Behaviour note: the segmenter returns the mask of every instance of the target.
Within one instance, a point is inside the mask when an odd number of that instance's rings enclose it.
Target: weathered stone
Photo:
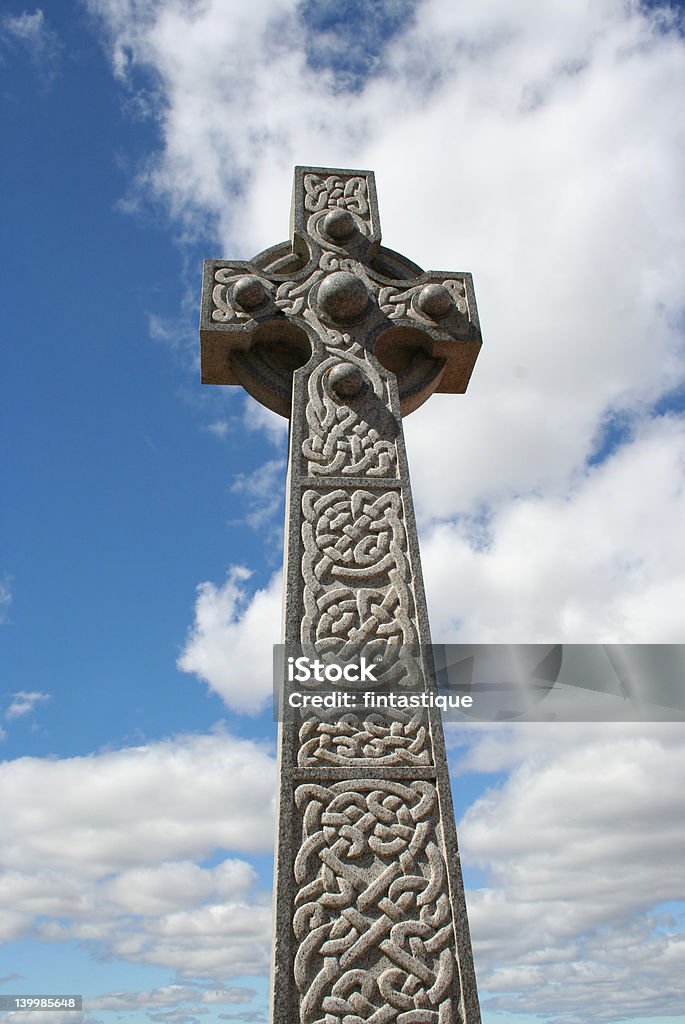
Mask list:
[[[249,311],[253,310],[261,306],[265,301],[267,297],[267,292],[261,280],[257,277],[253,275],[246,275],[238,279],[233,288],[233,297],[236,304],[244,310]]]
[[[417,303],[422,312],[426,313],[431,319],[438,320],[446,316],[451,310],[453,305],[451,295],[443,285],[434,283],[425,286],[418,295]]]
[[[322,224],[323,230],[326,235],[335,241],[344,241],[350,238],[355,230],[355,224],[354,219],[349,211],[339,207],[331,210],[324,218]]]
[[[204,276],[201,327],[203,381],[241,384],[262,403],[291,418],[285,556],[285,644],[297,645],[313,656],[350,646],[369,653],[380,643],[400,652],[431,643],[401,420],[436,391],[465,391],[481,342],[470,274],[425,272],[403,256],[381,246],[374,177],[367,171],[295,168],[291,242],[277,245],[247,262],[206,261]],[[316,717],[304,709],[297,720],[288,717],[281,726],[272,1024],[347,1024],[371,1019],[388,1024],[476,1024],[480,1020],[441,721],[433,710],[406,716],[359,712]]]
[[[330,369],[328,379],[333,393],[341,399],[350,399],[358,396],[365,387],[365,377],[359,367],[345,364],[338,364]]]
[[[317,301],[320,312],[334,321],[345,323],[352,322],[363,314],[369,304],[369,293],[363,280],[358,276],[352,273],[344,271],[337,271],[325,277],[318,288]]]

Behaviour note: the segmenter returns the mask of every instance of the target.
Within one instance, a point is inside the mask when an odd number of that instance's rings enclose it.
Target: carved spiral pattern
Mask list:
[[[381,311],[390,319],[395,319],[407,317],[424,322],[431,319],[424,316],[417,304],[417,299],[425,285],[423,283],[402,289],[394,285],[379,288],[378,300]],[[462,316],[468,316],[468,308],[466,300],[464,282],[457,279],[444,279],[440,283],[448,292],[452,298],[456,312]]]
[[[219,268],[214,275],[214,285],[212,293],[212,308],[211,317],[212,321],[222,324],[235,322],[240,323],[246,322],[251,318],[252,313],[236,304],[231,297],[232,287],[245,276],[245,271],[241,271],[231,268]],[[271,295],[271,283],[262,277],[261,282],[264,289],[265,298]]]
[[[302,817],[302,843],[295,862],[295,879],[300,888],[295,899],[294,932],[299,944],[295,959],[295,979],[300,998],[300,1020],[305,1024],[392,1024],[457,1024],[458,1018],[449,991],[457,970],[453,951],[455,939],[443,856],[437,844],[436,827],[438,820],[437,792],[431,783],[419,780],[407,785],[387,780],[356,780],[353,792],[346,781],[329,786],[300,785],[294,796]]]
[[[321,270],[316,270],[302,282],[288,281],[281,283],[277,289],[275,303],[279,310],[289,316],[302,315],[309,307],[309,293],[313,285],[321,278],[322,274]]]
[[[389,418],[384,384],[369,362],[346,351],[345,360],[361,368],[372,389],[366,401],[354,406],[340,403],[332,393],[328,384],[328,372],[341,361],[333,355],[319,363],[311,373],[308,384],[308,402],[306,411],[309,433],[302,446],[302,451],[309,464],[309,474],[315,476],[348,475],[352,476],[395,477],[397,473],[397,452],[394,437],[387,436],[394,425]]]

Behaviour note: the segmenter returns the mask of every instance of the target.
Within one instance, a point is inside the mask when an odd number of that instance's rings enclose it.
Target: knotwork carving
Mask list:
[[[219,268],[214,275],[214,285],[212,293],[212,307],[211,320],[221,324],[233,322],[239,323],[248,321],[252,315],[252,311],[248,308],[243,308],[232,298],[232,290],[238,282],[245,279],[245,272],[231,268]],[[271,298],[271,285],[269,281],[263,278],[256,279],[263,290],[264,302]]]
[[[397,473],[397,459],[396,440],[398,425],[388,408],[387,387],[371,362],[356,355],[351,350],[338,352],[347,362],[358,366],[364,375],[367,385],[366,392],[353,402],[341,403],[331,389],[329,378],[331,369],[341,361],[335,348],[330,347],[331,355],[322,361],[313,369],[308,382],[308,400],[306,411],[309,434],[302,444],[303,455],[309,462],[308,473],[315,476],[348,475],[352,476],[395,477]]]
[[[330,251],[323,251],[319,260],[319,267],[323,272],[338,271],[347,271],[356,274],[366,281],[368,286],[373,289],[375,285],[364,273],[358,261],[352,258],[342,256]]]
[[[300,887],[296,897],[293,927],[298,944],[295,960],[295,979],[300,998],[301,1024],[378,1024],[457,1024],[459,1018],[449,991],[457,970],[453,950],[455,941],[444,859],[437,840],[438,807],[436,789],[427,780],[404,785],[396,780],[346,780],[329,786],[308,784],[297,787],[294,800],[302,816],[302,843],[294,864],[295,881]]]
[[[425,285],[421,284],[403,288],[394,285],[379,288],[378,301],[381,310],[389,319],[397,319],[407,317],[423,322],[431,322],[433,318],[424,314],[417,301]],[[464,281],[456,279],[444,279],[440,283],[451,296],[456,312],[464,316],[468,316],[468,309]]]
[[[409,645],[417,642],[412,620],[414,606],[401,501],[398,490],[379,493],[358,489],[350,492],[340,488],[322,493],[309,489],[302,494],[303,534],[304,613],[301,635],[303,645],[315,644],[320,652],[332,648],[339,653],[345,644],[364,650],[378,640],[386,651],[389,643]]]
[[[284,673],[284,720],[279,739],[280,770],[272,1024],[476,1024],[480,1021],[449,795],[449,778],[438,715],[427,708],[395,707],[395,699],[434,688],[434,668],[424,645],[430,643],[401,420],[437,390],[461,394],[466,389],[481,342],[471,275],[456,271],[425,272],[410,259],[383,246],[373,172],[298,166],[295,172],[290,238],[245,261],[207,260],[204,267],[201,322],[202,376],[205,383],[243,385],[258,401],[291,420],[284,632],[285,650],[309,659],[341,672]],[[285,700],[300,689],[312,701]]]
[[[390,715],[370,711],[360,715],[352,713],[340,715],[340,710],[303,721],[299,734],[300,745],[298,760],[299,766],[350,766],[361,764],[396,766],[427,765],[432,762],[429,734],[425,716],[420,713],[406,713],[397,709]]]
[[[308,297],[311,289],[315,282],[321,278],[322,272],[317,270],[302,282],[288,281],[280,284],[276,293],[276,304],[280,311],[291,316],[302,314],[304,310],[309,309]]]
[[[345,177],[335,174],[324,176],[309,173],[304,175],[304,185],[305,191],[304,204],[307,211],[314,213],[329,208],[341,207],[362,218],[368,219],[369,213],[367,186],[366,178],[361,176],[353,176]]]
[[[346,177],[339,175],[323,176],[311,173],[304,176],[304,208],[308,215],[306,232],[325,250],[330,249],[339,253],[345,251],[345,245],[356,235],[356,241],[367,239],[371,232],[371,215],[367,181],[365,177],[357,175]]]

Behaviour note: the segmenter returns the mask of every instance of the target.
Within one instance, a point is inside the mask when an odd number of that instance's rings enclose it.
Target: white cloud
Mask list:
[[[19,44],[26,49],[32,60],[43,64],[51,62],[56,55],[58,47],[58,38],[56,34],[47,24],[43,10],[38,8],[32,13],[25,11],[18,15],[4,15],[0,20],[0,41],[4,36],[4,41],[10,41]]]
[[[256,994],[256,990],[242,986],[217,986],[201,988],[188,984],[184,985],[173,984],[146,991],[132,992],[128,991],[112,992],[87,1000],[88,1010],[107,1010],[128,1011],[178,1006],[189,1001],[207,1005],[242,1004],[250,1002]]]
[[[66,1011],[58,1010],[23,1010],[15,1012],[9,1011],[4,1018],[3,1024],[41,1024],[102,1024],[101,1019],[92,1018],[89,1014],[71,1010]]]
[[[2,28],[5,33],[31,46],[39,46],[45,31],[45,18],[42,9],[38,9],[33,13],[25,12],[15,16],[5,15],[2,20]]]
[[[236,974],[265,972],[268,962],[271,896],[260,889],[255,869],[240,856],[272,849],[275,763],[271,754],[257,743],[220,733],[212,736],[183,737],[141,747],[60,760],[25,758],[0,764],[0,812],[6,838],[0,850],[0,901],[5,941],[29,937],[52,942],[74,938],[110,955],[134,962],[169,967],[181,975],[222,980]],[[202,866],[203,859],[223,852],[232,853],[210,867]]]
[[[216,1004],[222,1004],[226,1003],[235,1004],[242,1004],[251,1001],[255,994],[255,990],[240,986],[216,988],[205,990],[202,995],[202,1001],[207,1003]]]
[[[244,399],[243,413],[241,417],[224,415],[208,424],[205,429],[221,440],[227,440],[239,435],[241,428],[253,434],[258,433],[276,448],[282,450],[287,442],[288,432],[288,420],[260,404],[250,396],[242,392]],[[228,387],[229,395],[236,388]]]
[[[252,529],[261,530],[268,526],[272,527],[273,540],[277,543],[279,557],[282,549],[282,534],[279,523],[277,528],[273,530],[274,521],[282,510],[285,487],[285,459],[269,459],[250,474],[237,474],[230,489],[243,496],[247,506],[245,521]]]
[[[20,871],[35,871],[48,864],[55,870],[78,865],[95,877],[149,863],[205,856],[217,847],[244,853],[271,848],[274,762],[267,750],[250,741],[223,735],[194,737],[94,755],[53,761],[26,757],[0,765],[0,815],[8,825],[2,853],[6,867]],[[51,793],[50,801],[36,802],[36,793]],[[248,791],[254,797],[242,805]]]
[[[235,566],[229,570],[224,586],[218,587],[210,582],[200,584],[195,609],[195,622],[177,665],[183,671],[195,673],[220,695],[230,709],[254,715],[265,707],[272,693],[273,662],[272,646],[280,640],[279,626],[281,611],[281,573],[275,573],[266,588],[258,590],[249,598],[245,585],[252,573],[243,567]]]
[[[230,422],[226,418],[221,420],[216,420],[207,425],[205,429],[219,439],[224,440],[228,435],[230,427]]]
[[[223,1013],[218,1015],[218,1020],[235,1020],[243,1022],[243,1024],[266,1024],[268,1017],[266,1013],[258,1010],[254,1011],[247,1010],[237,1013]]]
[[[676,1012],[684,947],[681,930],[663,905],[682,898],[683,882],[680,853],[683,843],[683,727],[663,725],[597,726],[583,725],[450,728],[448,734],[456,773],[509,771],[510,777],[476,801],[459,826],[463,859],[487,872],[487,886],[468,895],[482,989],[500,1008],[547,1015],[548,1019],[570,1024],[579,1011],[585,1024],[615,1020],[625,1013]],[[198,862],[219,848],[239,854],[271,848],[274,760],[260,745],[226,735],[186,738],[87,757],[48,761],[26,758],[0,766],[0,814],[10,839],[2,849],[0,892],[4,938],[9,941],[29,936],[51,942],[71,939],[116,958],[175,969],[180,977],[213,979],[220,984],[233,975],[266,971],[269,951],[269,896],[259,890],[253,868],[237,855],[206,868]],[[171,989],[151,994],[105,995],[88,1009],[124,1009],[121,999],[139,999],[139,1007],[182,1006],[186,995],[201,1004],[219,1000],[187,983],[174,1003]],[[243,994],[229,989],[224,1000],[239,1002]],[[588,990],[589,981],[602,986],[602,998]]]
[[[469,911],[481,986],[490,995],[492,1008],[536,1014],[565,1024],[678,1014],[685,995],[679,964],[685,963],[685,915],[677,908],[685,890],[685,873],[679,853],[685,841],[685,798],[681,781],[685,772],[684,731],[681,725],[583,725],[523,726],[454,730],[465,753],[458,768],[491,771],[513,767],[508,778],[475,801],[460,824],[460,842],[466,863],[476,863],[487,875],[485,887],[469,893]]]
[[[188,324],[185,318],[168,316],[164,317],[153,313],[148,313],[148,331],[151,338],[167,345],[173,350],[188,356],[188,361],[196,371],[199,365],[199,359],[196,347],[194,333]]]
[[[469,201],[450,203],[446,189],[426,190],[421,222],[410,211],[406,232],[417,256],[448,267],[455,241],[474,273],[486,340],[467,397],[435,399],[408,421],[415,489],[423,517],[448,517],[483,503],[561,485],[582,468],[607,413],[624,407],[640,415],[659,393],[683,380],[682,339],[665,314],[682,303],[677,254],[685,226],[685,212],[677,184],[682,172],[682,145],[675,119],[676,82],[685,78],[683,43],[651,36],[644,18],[596,24],[597,38],[578,50],[577,30],[592,27],[587,14],[571,19],[569,5],[554,4],[555,14],[577,23],[574,31],[544,34],[549,25],[518,23],[514,37],[501,41],[490,59],[474,60],[458,86],[431,105],[427,130],[432,139],[457,100],[469,141],[469,158],[459,163],[459,190]],[[518,109],[530,75],[524,68],[547,59],[550,76],[561,63],[560,49],[583,56],[587,66],[574,75],[558,73],[544,103],[532,112]],[[417,192],[431,175],[426,152],[412,162],[412,188]],[[449,157],[447,142],[430,159]],[[635,117],[645,125],[645,134],[634,132]],[[439,224],[439,238],[423,225]],[[479,117],[467,112],[471,102]]]
[[[267,439],[276,446],[281,447],[287,441],[288,431],[288,420],[260,404],[249,396],[246,396],[243,420],[244,425],[248,431],[263,431]]]
[[[150,868],[135,868],[122,872],[104,886],[104,898],[114,900],[118,905],[131,913],[149,916],[159,916],[173,912],[185,911],[216,896],[229,899],[238,897],[254,883],[253,871],[246,862],[234,860],[226,860],[215,869],[206,869],[188,861],[166,863]]]
[[[422,551],[434,636],[442,640],[469,642],[634,642],[677,643],[683,640],[682,608],[685,604],[685,551],[679,539],[685,515],[683,468],[685,461],[685,431],[680,420],[666,417],[640,427],[634,442],[575,482],[572,488],[524,497],[499,507],[488,524],[466,519],[427,529]]]
[[[30,714],[36,706],[46,701],[50,700],[50,695],[46,693],[35,691],[30,692],[24,691],[18,691],[12,695],[11,703],[5,712],[5,719],[10,720]]]

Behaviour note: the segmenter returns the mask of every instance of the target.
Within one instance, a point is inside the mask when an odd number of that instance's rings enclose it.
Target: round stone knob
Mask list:
[[[366,285],[360,278],[350,272],[338,271],[327,277],[320,286],[318,292],[318,304],[322,312],[337,321],[348,321],[353,320],[362,314],[368,305],[369,295]]]
[[[339,398],[350,399],[359,395],[365,387],[365,378],[363,372],[354,364],[340,364],[333,367],[329,373],[329,381],[331,389]]]
[[[323,219],[322,227],[325,234],[336,241],[344,241],[350,238],[355,231],[355,222],[351,213],[343,208],[337,207],[328,212]]]
[[[262,281],[257,277],[253,275],[245,275],[236,282],[233,289],[233,298],[236,304],[246,311],[255,309],[264,303],[266,296],[266,290]]]
[[[418,295],[417,304],[422,313],[434,320],[438,320],[444,317],[451,311],[453,304],[452,298],[448,290],[444,285],[433,283],[425,286]]]

